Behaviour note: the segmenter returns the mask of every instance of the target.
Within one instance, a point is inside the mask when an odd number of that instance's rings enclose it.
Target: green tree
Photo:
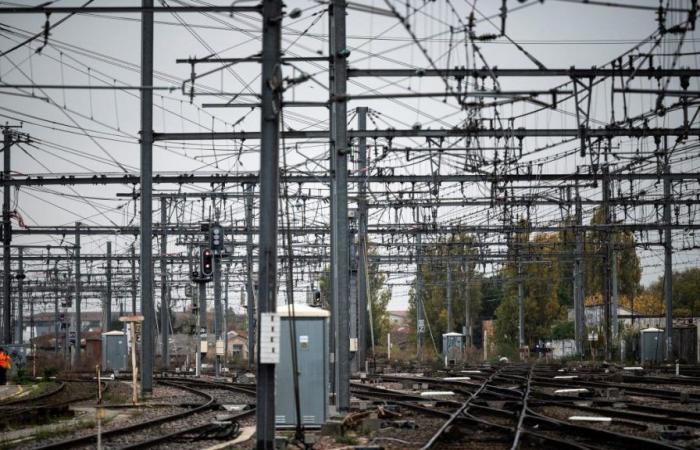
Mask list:
[[[616,254],[619,294],[632,298],[641,291],[640,282],[642,270],[640,260],[637,254],[634,235],[627,231],[616,231],[611,234],[610,239]],[[585,288],[587,294],[592,295],[604,292],[604,271],[601,266],[606,249],[605,242],[607,235],[605,231],[592,230],[587,233],[585,241]],[[592,225],[605,223],[602,207],[594,211],[591,221]]]
[[[387,275],[379,271],[378,264],[370,262],[368,269],[368,275],[370,295],[370,302],[372,314],[372,325],[375,342],[377,346],[390,330],[390,323],[389,316],[387,309],[388,304],[391,299],[391,289],[386,285]],[[321,303],[323,308],[330,310],[331,299],[330,296],[330,273],[329,268],[325,268],[323,274],[319,280],[319,289],[321,296]],[[371,335],[368,328],[366,340],[369,346]],[[368,251],[370,255],[376,254],[376,251],[370,247]]]
[[[524,295],[525,329],[526,343],[532,344],[541,339],[550,338],[552,325],[564,319],[566,308],[559,303],[559,295],[561,274],[559,268],[559,236],[553,233],[536,235],[531,241],[528,236],[518,236],[519,254],[527,255],[527,259],[521,258],[521,273]],[[498,343],[513,345],[518,343],[517,263],[511,260],[505,267],[502,272],[504,278],[508,280],[504,299],[496,310],[495,337]]]
[[[569,307],[573,307],[573,274],[576,251],[576,235],[574,231],[571,227],[575,225],[575,217],[567,216],[562,222],[562,230],[559,234],[559,260],[560,280],[557,294],[560,304]]]
[[[683,317],[694,317],[700,314],[700,268],[691,268],[684,271],[677,272],[673,272],[672,281],[672,300],[674,316]],[[648,288],[647,292],[662,300],[664,288],[663,276],[662,276]]]
[[[474,328],[481,312],[481,276],[476,271],[477,251],[473,244],[473,237],[465,234],[457,234],[423,246],[423,263],[420,268],[423,280],[423,288],[422,297],[427,339],[434,338],[439,351],[442,342],[441,335],[449,331],[461,333],[466,317],[467,298],[469,301],[470,325]],[[409,294],[409,318],[413,331],[412,335],[415,340],[416,314],[416,282],[414,278]],[[448,264],[450,265],[452,306],[451,311],[451,323],[447,324],[447,299],[448,285],[447,280]]]

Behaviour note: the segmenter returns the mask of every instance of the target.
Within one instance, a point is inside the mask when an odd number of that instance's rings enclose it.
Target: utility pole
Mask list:
[[[673,291],[672,254],[673,248],[672,244],[671,221],[671,181],[669,176],[665,176],[663,181],[664,199],[663,219],[664,223],[664,289],[665,311],[666,339],[666,360],[673,360],[673,312],[672,295]],[[671,171],[666,139],[664,136],[664,175],[670,175]]]
[[[25,276],[23,268],[23,248],[18,246],[18,269],[16,277],[17,279],[17,317],[15,323],[15,342],[20,345],[24,343],[23,337],[24,319],[23,312],[24,314],[24,299],[23,280]]]
[[[81,356],[81,300],[81,258],[80,260],[81,247],[80,222],[76,222],[75,225],[75,285],[74,300],[75,322],[75,327],[73,331],[75,335],[75,339],[74,350],[72,354],[72,368],[76,371],[79,367]]]
[[[112,314],[112,242],[108,241],[106,245],[107,256],[106,267],[106,290],[103,311],[104,311],[103,318],[103,326],[102,328],[103,332],[108,332],[111,330]]]
[[[155,315],[153,299],[152,223],[152,157],[153,135],[153,55],[154,25],[153,0],[142,0],[143,11],[141,17],[141,102],[141,147],[140,151],[141,187],[141,224],[140,228],[141,250],[140,255],[141,291],[141,310],[144,318],[141,331],[141,389],[143,397],[150,396],[153,387],[154,341]]]
[[[161,219],[161,226],[164,231],[160,238],[160,252],[161,256],[160,261],[161,305],[160,313],[161,331],[161,367],[167,370],[170,366],[169,349],[169,325],[170,313],[167,280],[167,262],[166,258],[167,252],[167,233],[166,229],[167,219],[167,198],[161,197],[160,205]]]
[[[259,270],[258,319],[259,324],[263,313],[276,313],[277,301],[277,249],[279,182],[279,147],[282,77],[280,64],[281,40],[282,2],[275,0],[262,0],[262,42],[261,109],[260,180]],[[275,445],[275,364],[260,363],[261,344],[260,339],[261,333],[257,333],[257,343],[258,360],[256,376],[256,450],[272,450]]]
[[[603,264],[604,280],[603,284],[604,312],[604,325],[605,359],[610,361],[612,349],[611,326],[611,266],[612,256],[611,235],[610,231],[607,227],[603,232],[604,239],[603,252]],[[609,206],[610,190],[609,168],[606,159],[606,164],[603,168],[604,177],[602,182],[603,196],[603,208],[604,224],[610,226],[610,210]]]
[[[2,213],[3,217],[3,312],[3,342],[7,344],[12,343],[11,317],[11,252],[12,230],[10,215],[11,192],[10,175],[12,136],[10,129],[6,126],[3,130],[3,177],[4,181],[3,192],[3,209]]]
[[[246,190],[245,205],[246,249],[246,292],[247,302],[248,346],[248,369],[252,370],[256,359],[255,354],[256,331],[255,302],[254,292],[253,269],[253,198],[254,184],[248,184],[245,189]]]
[[[220,378],[221,372],[221,358],[217,351],[218,343],[222,338],[223,320],[222,302],[221,296],[222,292],[221,275],[221,256],[220,252],[214,252],[214,271],[213,275],[214,293],[214,326],[215,348],[215,357],[214,362],[215,376]]]
[[[70,333],[71,328],[75,321],[73,316],[69,321],[68,313],[69,308],[72,307],[71,303],[72,299],[71,294],[69,289],[66,289],[65,293],[66,305],[64,309],[64,342],[63,349],[65,365],[68,367],[71,361],[70,344],[69,331]],[[72,267],[68,266],[68,272],[66,280],[66,285],[68,286],[70,282],[71,276],[71,268]]]
[[[582,356],[585,351],[586,334],[585,327],[585,309],[583,293],[583,234],[580,227],[582,226],[582,206],[578,183],[576,181],[575,214],[576,227],[575,230],[575,259],[573,272],[574,280],[573,292],[574,302],[574,317],[576,349],[577,354]]]
[[[55,341],[54,350],[57,355],[59,351],[60,328],[59,311],[59,301],[58,278],[58,272],[57,268],[54,268],[54,333]]]
[[[346,44],[346,7],[345,0],[332,0],[329,6],[329,24],[330,34],[329,38],[330,76],[329,85],[330,95],[331,189],[331,276],[332,318],[335,341],[335,396],[337,411],[348,411],[350,397],[349,382],[350,371],[349,332],[349,243],[347,154],[348,153],[347,123],[347,104],[343,97],[346,93],[347,61],[349,54]]]
[[[367,201],[367,177],[368,173],[367,154],[367,139],[363,137],[358,139],[358,173],[360,177],[358,184],[358,273],[357,281],[358,301],[358,346],[357,359],[360,368],[364,367],[367,349],[368,304],[367,291],[368,293],[367,266],[367,212],[368,208]],[[358,130],[366,130],[367,107],[357,107]]]
[[[208,343],[208,328],[207,311],[206,288],[206,284],[203,280],[198,283],[199,292],[198,296],[199,324],[199,341],[201,342],[203,337]],[[200,256],[202,253],[202,249],[200,249]],[[200,350],[198,346],[198,351]]]
[[[525,337],[525,328],[524,293],[522,265],[519,253],[517,256],[516,254],[517,262],[517,278],[518,300],[518,338],[519,350],[524,347],[526,342]]]
[[[416,330],[417,338],[417,358],[421,363],[423,360],[423,341],[425,325],[424,326],[423,309],[423,287],[422,264],[422,250],[421,233],[416,233],[416,264],[417,268],[416,275],[416,284],[415,301],[417,324]]]
[[[131,309],[132,315],[136,315],[137,311],[137,287],[136,264],[136,259],[135,248],[132,243],[130,250],[131,250]]]
[[[226,365],[228,361],[229,352],[228,333],[229,328],[228,325],[229,303],[229,283],[230,267],[230,263],[227,263],[225,275],[224,290],[224,305],[223,326],[224,352],[224,364]]]
[[[615,349],[619,349],[618,332],[618,316],[619,294],[619,286],[617,260],[617,253],[615,249],[617,242],[616,236],[613,232],[611,238],[611,257],[610,261],[611,267],[610,269],[611,273],[611,339],[612,337],[611,354]]]
[[[452,277],[451,266],[448,261],[447,268],[447,285],[446,290],[447,290],[446,294],[447,304],[447,322],[446,331],[447,333],[451,332],[452,328]]]
[[[467,349],[471,347],[472,343],[471,313],[470,297],[471,293],[470,284],[470,260],[468,256],[464,260],[465,286],[465,325],[463,331],[465,335],[465,348]]]
[[[350,244],[350,262],[349,293],[349,322],[350,326],[349,333],[349,337],[350,341],[355,343],[355,349],[350,348],[350,370],[354,373],[358,372],[360,368],[360,363],[357,352],[358,334],[360,310],[358,304],[358,296],[357,287],[358,276],[357,245],[355,244],[354,233],[355,232],[351,231]],[[351,230],[355,227],[351,226]]]

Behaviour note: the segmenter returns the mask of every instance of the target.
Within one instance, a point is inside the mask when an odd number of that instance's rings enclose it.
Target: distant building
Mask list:
[[[408,311],[388,311],[390,323],[392,327],[403,327],[408,326]]]
[[[229,331],[227,334],[229,356],[243,360],[248,360],[248,337],[246,333],[242,331]]]
[[[53,336],[55,332],[55,316],[53,312],[42,312],[34,315],[34,331],[33,335],[36,337],[47,335]],[[101,331],[101,323],[102,313],[99,311],[85,311],[81,313],[81,332]],[[23,320],[23,338],[27,343],[31,335],[31,317],[25,316]],[[70,324],[75,314],[70,312],[68,313],[59,313],[59,321],[62,316],[64,323]],[[113,313],[113,320],[116,320],[118,316]],[[59,324],[59,333],[64,333]]]
[[[650,316],[637,314],[633,315],[631,310],[622,306],[618,306],[618,321],[626,328],[630,328],[634,325],[634,329],[657,328],[665,328],[665,315]],[[587,328],[601,328],[604,322],[605,309],[603,304],[585,306],[585,320]],[[687,317],[683,318],[675,317],[673,319],[674,327],[681,326],[691,326],[700,324],[700,318]],[[568,311],[568,321],[574,321],[574,312],[572,307]]]

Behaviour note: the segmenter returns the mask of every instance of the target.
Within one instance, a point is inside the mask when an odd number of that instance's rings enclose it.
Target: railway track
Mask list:
[[[447,400],[435,401],[426,407],[426,399],[418,395],[396,390],[378,388],[367,384],[352,384],[353,395],[379,402],[389,402],[422,414],[444,419],[422,446],[411,447],[426,450],[433,448],[487,448],[491,449],[536,447],[543,448],[604,449],[620,448],[669,449],[690,448],[677,438],[689,437],[700,429],[700,412],[676,407],[679,395],[658,389],[640,387],[631,384],[573,379],[547,379],[545,375],[562,374],[558,371],[541,371],[536,367],[514,365],[504,369],[488,370],[471,374],[470,380],[456,380],[417,376],[379,376],[377,380],[424,383],[430,388],[445,388],[464,397],[463,401]],[[553,395],[544,391],[552,386],[583,389],[617,389],[629,395],[616,399]],[[662,402],[667,406],[641,404],[635,400],[638,394]],[[573,421],[574,416],[600,417],[600,421]],[[694,402],[696,394],[686,395],[686,401]]]
[[[34,396],[7,401],[0,404],[0,430],[5,430],[18,425],[25,426],[45,423],[55,417],[71,415],[70,405],[92,399],[97,397],[97,390],[94,383],[89,383],[81,381],[61,381],[53,387],[46,391]],[[102,387],[104,392],[109,386],[103,382]]]
[[[218,383],[187,379],[170,379],[158,381],[161,385],[180,390],[201,400],[189,408],[174,405],[175,412],[169,412],[150,419],[131,422],[123,426],[109,427],[99,432],[91,432],[61,440],[39,444],[35,449],[93,448],[98,444],[105,449],[131,449],[154,448],[165,445],[169,448],[191,448],[193,439],[199,441],[228,435],[237,430],[238,422],[253,415],[255,410],[251,408],[231,414],[222,414],[216,411],[226,402],[254,401],[252,391],[222,383]]]

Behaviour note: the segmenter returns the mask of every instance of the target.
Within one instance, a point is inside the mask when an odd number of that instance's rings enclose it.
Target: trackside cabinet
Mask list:
[[[443,342],[443,355],[445,367],[453,365],[461,361],[464,349],[465,334],[451,332],[442,334]]]
[[[275,393],[276,425],[282,427],[296,425],[295,401],[292,358],[292,345],[296,346],[298,362],[298,371],[299,395],[301,407],[301,420],[304,426],[319,426],[326,422],[328,411],[329,360],[329,319],[330,315],[328,311],[303,304],[295,304],[293,310],[287,306],[278,307],[277,312],[280,317],[280,342],[279,346],[280,358],[275,370]],[[290,335],[292,320],[296,326],[295,335]]]
[[[641,363],[649,362],[658,363],[664,360],[666,356],[665,331],[661,329],[651,327],[640,331]]]
[[[127,339],[125,333],[120,331],[112,331],[108,332],[102,333],[102,370],[125,371],[129,369],[128,360],[128,352]]]

